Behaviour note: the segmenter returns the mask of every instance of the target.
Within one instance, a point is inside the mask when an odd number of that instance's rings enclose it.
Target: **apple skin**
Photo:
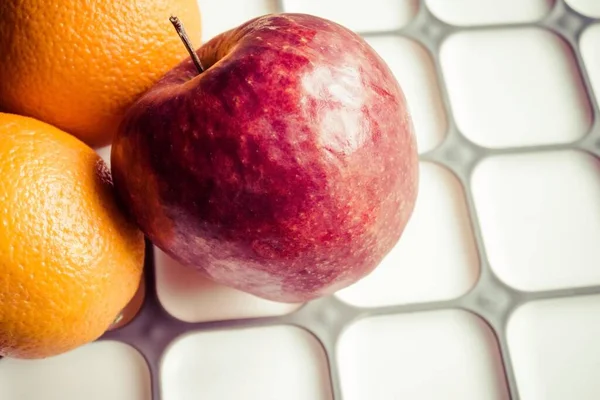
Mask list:
[[[418,189],[418,158],[413,127],[402,90],[386,64],[363,39],[351,31],[328,20],[304,14],[275,14],[256,18],[218,36],[196,50],[206,69],[200,75],[189,58],[169,72],[130,108],[114,140],[111,161],[115,185],[120,198],[153,243],[180,263],[197,269],[215,281],[266,299],[282,302],[302,302],[328,295],[357,281],[371,272],[397,243],[413,211]]]

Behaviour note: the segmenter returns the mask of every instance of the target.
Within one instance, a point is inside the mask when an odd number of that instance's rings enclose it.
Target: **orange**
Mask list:
[[[96,339],[106,330],[134,296],[141,279],[144,255],[144,236],[118,206],[108,167],[91,148],[72,136],[45,123],[27,117],[0,113],[0,355],[18,358],[40,358],[60,354]]]
[[[0,0],[0,111],[30,116],[51,124],[76,136],[91,146],[100,146],[108,144],[127,107],[165,73],[188,55],[168,18],[173,14],[181,19],[192,41],[200,45],[200,15],[196,0],[67,0],[55,2],[40,0]]]

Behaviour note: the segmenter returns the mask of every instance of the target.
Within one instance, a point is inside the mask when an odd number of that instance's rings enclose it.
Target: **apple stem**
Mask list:
[[[204,72],[204,68],[197,54],[194,50],[190,40],[179,18],[175,16],[171,16],[169,19],[182,41],[192,59],[192,60],[200,74]]]

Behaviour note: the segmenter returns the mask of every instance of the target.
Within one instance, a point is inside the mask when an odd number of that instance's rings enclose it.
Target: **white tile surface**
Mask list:
[[[489,328],[480,320],[467,312],[450,310],[380,317],[363,320],[350,327],[342,336],[338,351],[338,356],[344,400],[386,400],[399,399],[422,400],[445,399],[476,400],[508,400],[497,344]]]
[[[227,400],[231,399],[258,400],[274,399],[297,400],[332,400],[327,363],[323,349],[314,337],[302,329],[288,326],[270,327],[228,331],[200,332],[187,335],[174,343],[163,360],[161,372],[163,400]]]
[[[104,341],[90,344],[59,356],[40,360],[26,360],[4,359],[0,360],[0,399],[7,400],[125,400],[151,400],[150,374],[146,362],[136,350],[122,343]]]
[[[574,9],[584,15],[591,17],[600,18],[600,1],[596,0],[566,0],[567,3]]]
[[[480,145],[495,148],[569,142],[576,140],[586,133],[591,123],[591,112],[578,71],[567,47],[555,34],[536,28],[463,32],[452,36],[442,45],[441,60],[457,125],[467,137]]]
[[[600,319],[600,296],[551,300],[527,304],[516,311],[508,324],[508,340],[519,392],[523,400],[563,400],[567,399],[588,400],[597,400],[600,396]]]
[[[587,72],[591,81],[597,102],[597,104],[600,104],[600,23],[589,27],[583,34],[580,41],[581,51]],[[600,6],[600,1],[597,2]]]
[[[250,19],[266,14],[272,13],[277,11],[276,4],[276,0],[198,0],[199,5],[202,17],[202,42],[206,42],[213,37],[227,30],[234,28]]]
[[[111,154],[111,146],[106,146],[104,147],[98,148],[95,150],[98,155],[105,161],[109,168],[110,168],[111,164],[110,162]]]
[[[403,236],[394,249],[372,273],[357,283],[337,293],[338,297],[353,305],[368,307],[449,299],[457,297],[468,291],[476,282],[479,271],[479,263],[464,197],[463,189],[459,181],[451,172],[440,166],[430,163],[420,163],[420,188],[416,208]]]
[[[333,21],[345,26],[350,29],[361,32],[372,32],[398,29],[410,22],[418,10],[418,2],[414,0],[372,0],[368,1],[356,0],[283,0],[284,10],[288,12],[298,12],[316,15]]]
[[[427,50],[417,43],[409,39],[396,36],[368,37],[367,42],[373,47],[390,67],[401,86],[407,99],[409,109],[412,116],[417,138],[419,152],[422,153],[432,149],[442,142],[447,128],[447,121],[444,106],[441,98],[439,84],[435,72],[435,66]]]
[[[489,159],[478,166],[472,179],[475,204],[481,223],[485,245],[492,267],[503,281],[516,288],[523,290],[540,290],[600,284],[600,163],[593,157],[573,151],[503,156]]]
[[[553,0],[454,0],[450,1],[446,0],[426,0],[426,3],[432,13],[440,19],[450,24],[461,26],[509,23],[521,23],[539,20],[548,13],[552,5]]]
[[[281,315],[289,313],[301,305],[272,302],[254,296],[216,283],[206,278],[193,269],[183,266],[155,247],[154,249],[155,259],[157,295],[163,307],[173,316],[183,321],[196,322]]]

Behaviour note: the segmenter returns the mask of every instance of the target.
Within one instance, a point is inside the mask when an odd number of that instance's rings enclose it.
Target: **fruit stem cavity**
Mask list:
[[[204,72],[204,68],[197,54],[194,50],[192,46],[191,42],[179,18],[175,16],[171,16],[169,19],[181,39],[198,71],[199,75]]]

